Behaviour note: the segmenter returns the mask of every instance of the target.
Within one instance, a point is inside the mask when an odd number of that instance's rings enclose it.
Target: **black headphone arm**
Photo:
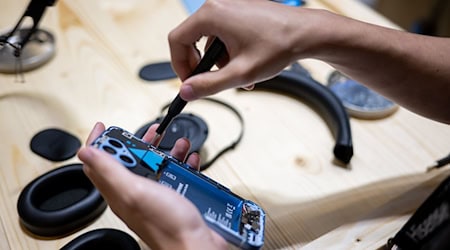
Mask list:
[[[316,81],[311,77],[292,71],[284,70],[278,75],[268,80],[259,83],[255,85],[255,90],[266,90],[273,91],[288,95],[291,95],[305,101],[315,108],[328,125],[335,139],[335,144],[333,151],[335,158],[343,163],[348,164],[353,156],[353,149],[351,131],[349,117],[343,105],[336,95],[325,86]]]

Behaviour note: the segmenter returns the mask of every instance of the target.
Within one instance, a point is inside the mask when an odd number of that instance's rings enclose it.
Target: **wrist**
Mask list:
[[[360,30],[355,29],[355,24],[354,20],[336,14],[326,10],[304,8],[300,8],[291,18],[290,22],[295,26],[290,38],[291,43],[291,53],[295,56],[294,60],[309,58],[318,59],[327,62],[332,62],[335,58],[339,59],[355,46],[356,41],[361,34]]]
[[[327,24],[331,18],[331,13],[325,10],[312,9],[306,8],[299,8],[288,14],[289,21],[287,22],[291,25],[287,40],[291,42],[289,46],[290,54],[294,56],[293,60],[297,60],[307,58],[314,58],[316,57],[330,46],[333,40],[337,38],[332,35]]]

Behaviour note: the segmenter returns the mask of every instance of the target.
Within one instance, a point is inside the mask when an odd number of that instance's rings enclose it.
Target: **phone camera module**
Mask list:
[[[132,159],[129,157],[125,155],[120,155],[120,156],[119,158],[123,161],[129,164],[130,164],[134,163],[133,159]]]
[[[109,146],[105,145],[104,147],[103,145],[103,150],[109,153],[110,154],[115,155],[117,153],[115,149]]]
[[[114,147],[117,148],[122,148],[123,146],[121,142],[116,140],[111,139],[110,138],[108,142]]]

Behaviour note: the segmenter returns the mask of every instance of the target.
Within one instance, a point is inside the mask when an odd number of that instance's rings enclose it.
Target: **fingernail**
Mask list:
[[[97,128],[101,123],[100,122],[96,122],[93,128],[93,129],[97,129]]]

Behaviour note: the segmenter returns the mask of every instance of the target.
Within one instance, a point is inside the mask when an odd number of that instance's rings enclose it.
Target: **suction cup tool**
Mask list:
[[[53,35],[49,32],[44,30],[38,29],[31,35],[30,39],[24,48],[21,49],[15,46],[20,43],[28,34],[32,30],[29,28],[24,28],[16,31],[8,40],[3,42],[2,46],[0,46],[0,73],[13,73],[30,71],[39,67],[51,60],[55,53],[55,40]],[[16,56],[18,52],[21,53],[19,57]]]

